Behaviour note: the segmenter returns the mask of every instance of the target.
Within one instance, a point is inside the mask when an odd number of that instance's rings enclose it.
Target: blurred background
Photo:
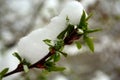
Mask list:
[[[93,13],[92,17],[89,21],[89,27],[94,28],[102,28],[103,30],[99,32],[90,35],[94,37],[95,47],[95,52],[93,55],[87,47],[79,52],[80,54],[73,56],[69,56],[66,58],[63,57],[59,63],[58,64],[58,65],[67,67],[65,68],[67,69],[63,72],[53,72],[51,73],[41,72],[41,70],[35,69],[30,70],[30,72],[26,74],[22,73],[18,73],[8,77],[3,80],[120,80],[120,0],[78,0],[76,1],[80,1],[86,10],[88,14]],[[36,29],[43,27],[48,24],[51,18],[59,14],[66,2],[73,1],[71,0],[0,0],[0,71],[5,68],[8,67],[12,70],[16,68],[18,61],[17,59],[12,56],[12,53],[16,51],[16,45],[20,38],[26,35],[33,30]]]

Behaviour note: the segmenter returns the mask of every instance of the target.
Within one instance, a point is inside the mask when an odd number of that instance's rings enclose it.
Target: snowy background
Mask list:
[[[9,77],[5,78],[5,80],[119,80],[120,78],[120,48],[120,18],[120,0],[77,0],[80,1],[86,10],[88,14],[93,13],[94,14],[90,21],[89,22],[91,28],[102,28],[103,30],[102,32],[98,32],[91,35],[95,37],[95,53],[93,54],[92,55],[88,48],[81,49],[83,50],[79,52],[81,54],[74,56],[70,56],[66,59],[63,57],[59,64],[64,66],[67,68],[66,71],[62,72],[54,73],[50,73],[46,75],[43,72],[41,75],[41,71],[36,69],[32,70],[27,74],[21,73],[23,74],[16,74]],[[10,67],[10,70],[13,70],[18,62],[17,59],[12,56],[12,53],[16,51],[16,45],[20,38],[26,35],[32,31],[33,30],[43,27],[49,23],[51,18],[59,14],[66,2],[73,1],[71,0],[0,0],[0,70],[1,70],[6,67]]]

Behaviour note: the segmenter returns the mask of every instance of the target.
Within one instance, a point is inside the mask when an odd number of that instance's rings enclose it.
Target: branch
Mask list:
[[[38,69],[42,68],[40,69],[45,69],[44,62],[45,64],[46,59],[54,54],[55,54],[55,50],[53,48],[53,50],[49,52],[46,56],[37,62],[27,67],[30,69],[35,68],[40,68]],[[64,40],[64,44],[66,45],[69,45],[73,43],[73,41],[78,39],[83,35],[78,35],[76,30],[72,30],[74,31],[69,35],[71,36],[67,36]],[[16,73],[24,71],[23,66],[22,64],[19,64],[17,68],[14,70],[4,75],[3,77],[6,77]]]
[[[37,68],[44,68],[43,63],[44,65],[45,60],[50,56],[53,54],[49,53],[46,55],[46,56],[34,64],[33,64],[27,68],[30,68],[28,69]],[[19,64],[17,68],[14,70],[4,75],[4,77],[6,77],[16,73],[24,71],[22,64]]]
[[[45,69],[49,71],[59,71],[64,70],[64,68],[58,67],[55,66],[55,62],[57,62],[60,58],[60,54],[58,53],[62,53],[64,56],[65,54],[61,49],[65,46],[63,45],[68,45],[72,44],[75,40],[79,40],[81,37],[82,35],[83,37],[83,38],[89,48],[93,53],[94,51],[94,45],[92,40],[88,35],[89,33],[93,33],[94,32],[99,31],[99,29],[93,29],[93,30],[88,28],[88,24],[87,22],[89,18],[90,14],[87,18],[86,16],[84,10],[83,13],[81,17],[81,19],[79,23],[79,26],[78,24],[76,28],[74,25],[69,24],[65,30],[60,33],[57,37],[57,39],[61,40],[62,38],[63,43],[64,44],[61,44],[62,42],[58,42],[54,45],[48,44],[50,46],[50,50],[48,54],[43,58],[41,59],[37,62],[31,65],[28,65],[27,62],[26,62],[23,60],[22,59],[19,55],[16,55],[19,60],[20,60],[20,64],[18,64],[18,67],[14,70],[8,73],[5,73],[9,70],[8,69],[4,69],[1,73],[0,71],[0,75],[2,72],[2,78],[5,77],[6,77],[19,72],[25,71],[23,65],[27,65],[28,70],[29,69],[36,68],[41,69]],[[81,45],[80,46],[80,42],[78,42],[77,47],[78,45],[78,49],[79,49]],[[47,40],[49,44],[49,42],[51,41]],[[1,74],[0,76],[1,78]]]

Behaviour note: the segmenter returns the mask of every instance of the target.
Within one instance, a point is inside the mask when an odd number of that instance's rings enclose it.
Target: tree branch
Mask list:
[[[34,68],[45,69],[45,68],[44,64],[47,58],[54,54],[55,54],[55,50],[53,48],[53,50],[49,52],[46,56],[37,62],[27,67],[30,69]],[[78,39],[83,35],[79,35],[78,36],[77,31],[75,28],[70,35],[71,36],[66,36],[65,40],[64,38],[64,43],[65,45],[69,45],[73,43],[73,41]],[[6,77],[16,73],[24,71],[23,66],[22,64],[19,64],[17,68],[14,70],[4,75],[3,77]]]
[[[34,64],[33,64],[27,68],[30,68],[28,69],[37,68],[44,68],[43,63],[44,65],[45,60],[50,56],[53,55],[49,52],[46,56]],[[15,73],[21,72],[24,71],[23,68],[22,64],[19,64],[17,68],[14,70],[4,75],[4,77],[6,77]]]

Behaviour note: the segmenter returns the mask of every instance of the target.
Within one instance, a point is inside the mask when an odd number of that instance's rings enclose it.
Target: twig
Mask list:
[[[45,60],[50,56],[53,54],[49,53],[46,55],[46,56],[34,64],[33,64],[27,68],[30,68],[28,69],[37,68],[44,68],[43,63],[44,65]],[[23,70],[24,72],[23,67],[20,63],[17,68],[14,70],[4,75],[4,77],[6,77],[15,73],[22,72]]]
[[[47,58],[54,54],[55,54],[54,48],[51,52],[50,52],[43,58],[37,62],[33,64],[28,67],[30,69],[34,68],[45,69],[45,68],[44,64]],[[68,35],[64,40],[64,44],[67,45],[71,45],[69,44],[73,43],[73,41],[78,39],[83,35],[78,35],[76,29],[74,30],[73,31],[68,38]],[[22,64],[19,64],[17,68],[14,70],[4,75],[3,77],[6,77],[16,73],[24,71]]]

